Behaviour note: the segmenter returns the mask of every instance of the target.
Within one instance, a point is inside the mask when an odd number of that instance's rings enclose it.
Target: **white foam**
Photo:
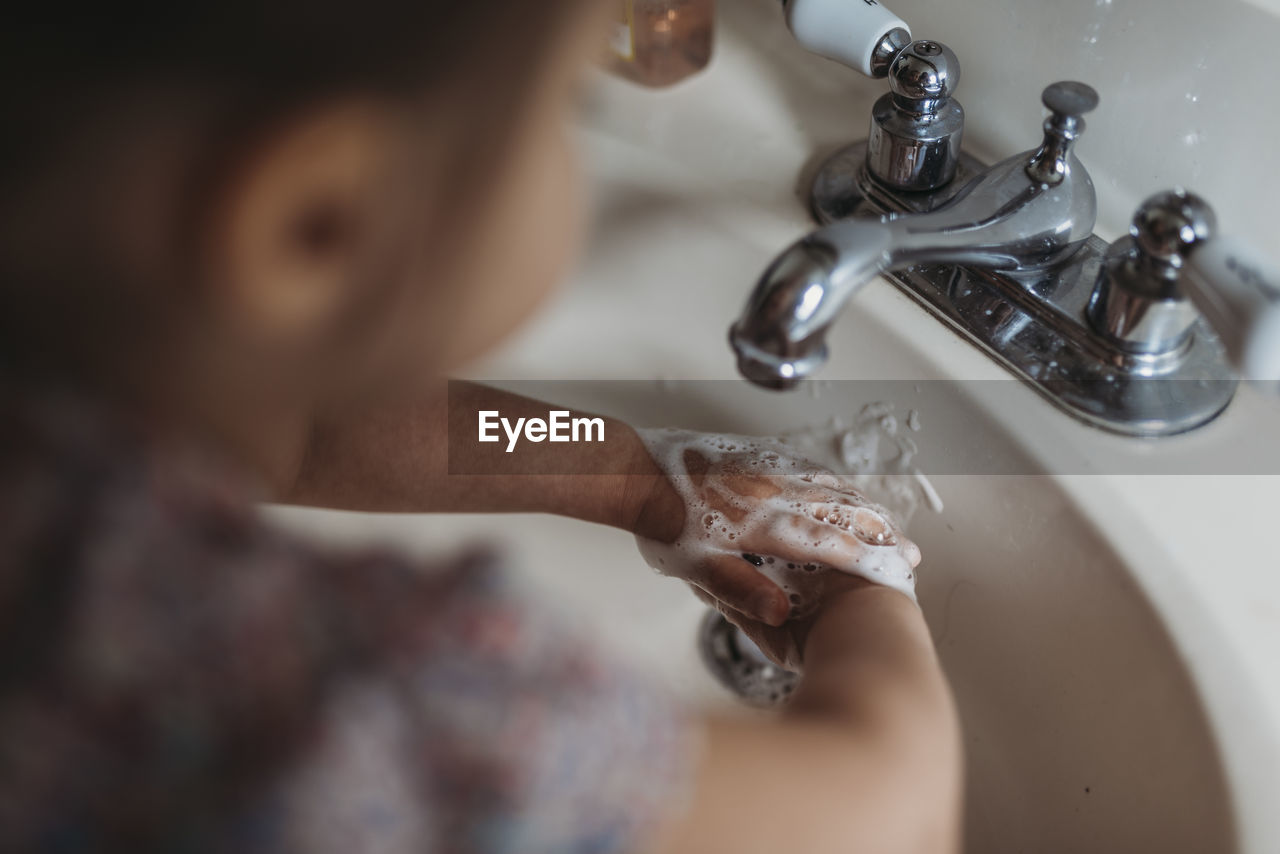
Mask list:
[[[890,510],[895,521],[905,528],[922,505],[929,507],[933,512],[943,512],[943,503],[936,490],[914,462],[919,450],[917,443],[907,432],[915,433],[923,429],[919,411],[910,410],[905,420],[906,431],[895,415],[893,403],[876,402],[865,405],[848,427],[838,418],[825,427],[811,427],[784,433],[781,438],[798,453],[840,473],[860,491]]]
[[[790,594],[794,613],[801,616],[819,602],[831,570],[854,574],[900,591],[914,599],[915,567],[920,561],[919,549],[910,541],[885,507],[870,502],[850,476],[838,475],[800,453],[789,437],[769,438],[709,434],[673,429],[639,431],[643,441],[686,504],[686,522],[681,535],[674,544],[638,539],[643,556],[657,571],[699,584],[705,577],[707,560],[725,557],[758,556],[758,569]]]

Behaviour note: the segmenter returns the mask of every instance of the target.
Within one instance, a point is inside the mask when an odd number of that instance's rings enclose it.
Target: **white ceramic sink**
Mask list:
[[[968,850],[976,852],[1228,852],[1234,850],[1233,829],[1224,779],[1212,736],[1183,663],[1155,613],[1107,542],[1048,476],[946,476],[933,481],[947,508],[940,514],[919,510],[909,531],[925,552],[919,595],[962,710],[969,765]],[[625,533],[549,517],[381,517],[289,511],[285,520],[342,542],[389,540],[427,556],[468,540],[501,544],[538,590],[576,612],[590,641],[639,663],[689,701],[721,709],[736,702],[711,679],[696,654],[696,628],[703,609],[680,583],[651,575]],[[761,393],[724,394],[710,405],[676,400],[658,384],[633,383],[631,399],[593,399],[589,385],[571,402],[638,419],[661,411],[676,423],[750,429],[774,419],[761,416]],[[802,397],[782,420],[824,418],[829,409],[857,408],[864,400],[841,400],[838,388],[817,401]],[[956,418],[983,418],[979,412],[955,412]]]
[[[978,852],[1230,852],[1235,846],[1224,779],[1211,734],[1190,680],[1160,621],[1104,540],[1047,477],[954,477],[934,479],[947,508],[942,514],[919,513],[911,530],[928,559],[921,571],[920,597],[961,708],[969,760],[967,850]],[[527,573],[535,589],[579,613],[586,642],[601,645],[649,669],[680,695],[705,706],[723,708],[736,702],[712,680],[696,654],[696,628],[703,609],[680,583],[653,576],[639,559],[629,536],[615,531],[548,517],[378,517],[289,510],[285,521],[344,543],[389,540],[426,556],[470,540],[500,544]],[[637,395],[636,408],[662,403]]]
[[[963,713],[969,762],[968,850],[979,852],[1225,852],[1233,850],[1233,825],[1215,743],[1186,670],[1158,617],[1104,537],[1050,477],[1018,474],[1001,476],[952,475],[932,478],[946,508],[939,514],[921,508],[909,528],[926,555],[919,594]],[[865,403],[897,394],[897,411],[920,410],[922,466],[965,436],[986,435],[985,447],[1006,461],[981,463],[1026,473],[1036,466],[1008,433],[958,386],[929,383],[940,377],[912,346],[865,312],[852,312],[833,334],[831,376],[878,376],[893,372],[921,383],[838,382],[786,396],[760,391],[732,379],[674,382],[673,378],[733,376],[723,330],[744,287],[773,247],[752,244],[750,235],[715,219],[713,202],[695,204],[678,213],[660,198],[651,210],[610,211],[589,262],[574,288],[518,342],[479,372],[528,393],[555,396],[560,403],[611,413],[643,425],[669,424],[763,435],[855,414]],[[374,517],[292,511],[285,520],[342,542],[388,539],[425,556],[469,540],[500,543],[541,593],[560,598],[578,613],[591,640],[642,664],[690,701],[723,708],[736,702],[713,681],[699,660],[694,638],[703,609],[678,582],[656,577],[643,565],[629,535],[551,517]],[[624,210],[634,184],[604,175],[602,195]],[[625,381],[566,383],[515,382],[527,377],[619,377]],[[895,303],[904,299],[880,282],[872,298]],[[1010,387],[1029,406],[1044,406],[1031,393]],[[593,149],[597,159],[610,156],[603,141]]]
[[[883,281],[869,286],[833,330],[827,379],[901,382],[837,382],[782,397],[737,383],[724,333],[759,271],[778,250],[809,227],[795,177],[814,157],[860,135],[879,86],[799,53],[776,27],[775,0],[736,0],[724,10],[720,56],[709,73],[672,92],[653,94],[605,80],[583,127],[584,146],[597,184],[598,223],[588,258],[570,288],[526,331],[472,374],[538,394],[534,381],[594,380],[541,387],[563,402],[636,421],[763,435],[855,414],[863,404],[884,399],[921,412],[921,464],[932,478],[946,509],[917,512],[908,529],[924,551],[919,596],[961,707],[968,751],[967,850],[974,852],[1257,852],[1280,851],[1273,799],[1280,788],[1280,683],[1259,643],[1280,645],[1280,582],[1260,569],[1280,567],[1274,541],[1251,547],[1240,535],[1271,517],[1257,506],[1276,484],[1240,486],[1239,512],[1186,504],[1195,493],[1181,478],[1161,485],[1119,474],[1214,466],[1233,450],[1253,452],[1280,429],[1278,411],[1246,389],[1222,420],[1196,435],[1154,446],[1105,435],[1071,421],[1008,377]],[[464,540],[497,543],[527,572],[533,594],[559,600],[579,616],[588,641],[638,663],[691,702],[723,709],[737,707],[699,662],[694,636],[703,608],[675,581],[653,577],[623,533],[547,517],[386,517],[276,510],[282,524],[345,545],[391,541],[416,554],[437,554]],[[1047,73],[1002,77],[980,64],[998,60],[957,7],[942,15],[950,31],[923,33],[951,41],[972,77],[995,88],[960,89],[972,121],[990,120],[989,130],[969,134],[998,156],[1036,143],[1038,89],[1094,58],[1076,48],[1050,61]],[[980,8],[1018,7],[1000,26],[1015,32],[1052,24],[1061,5],[983,0]],[[1099,176],[1126,173],[1112,155],[1125,149],[1114,134],[1094,142]],[[1118,195],[1111,207],[1130,210],[1149,190],[1105,177],[1098,189]],[[1135,10],[1154,16],[1152,2],[1098,0],[1106,21]],[[1041,34],[1007,48],[1025,65],[1054,42]],[[1181,150],[1159,160],[1158,186],[1185,164]],[[1028,100],[1007,117],[996,100],[1014,88]],[[1190,528],[1192,519],[1234,540],[1221,547]],[[1243,19],[1262,15],[1267,2],[1228,4]],[[914,20],[929,4],[907,0],[896,10]],[[1220,557],[1222,584],[1195,570]],[[1231,495],[1225,481],[1204,479],[1204,494]],[[1190,75],[1204,84],[1218,66],[1208,63]],[[1025,124],[1025,133],[1006,145],[1004,131]],[[1094,83],[1108,98],[1108,81],[1077,74]],[[1104,68],[1122,62],[1113,49]],[[1200,175],[1224,173],[1212,163]]]

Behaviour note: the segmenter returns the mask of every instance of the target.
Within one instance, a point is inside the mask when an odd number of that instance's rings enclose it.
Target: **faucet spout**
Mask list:
[[[1031,166],[1043,160],[1043,148],[1013,156],[973,179],[944,206],[924,214],[843,220],[819,229],[785,250],[766,270],[729,333],[742,375],[756,384],[775,389],[792,388],[827,361],[826,331],[855,293],[881,273],[921,264],[956,264],[1003,272],[1012,276],[1040,271],[1061,264],[1089,239],[1096,219],[1096,197],[1092,181],[1081,163],[1060,138],[1054,140],[1056,166],[1049,181]]]

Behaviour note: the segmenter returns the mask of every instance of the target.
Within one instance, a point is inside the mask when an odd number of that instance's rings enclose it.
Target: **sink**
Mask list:
[[[1214,739],[1183,661],[1156,613],[1107,542],[1048,475],[943,475],[931,479],[946,508],[940,513],[921,508],[909,528],[925,554],[918,594],[962,713],[968,762],[967,849],[974,852],[1227,852],[1236,850],[1229,799]],[[426,557],[477,540],[497,545],[525,572],[531,594],[567,608],[593,643],[639,666],[689,703],[717,711],[748,710],[713,678],[698,654],[697,633],[704,609],[679,582],[653,575],[642,562],[629,535],[609,529],[543,516],[383,516],[276,509],[273,516],[290,527],[340,543],[389,542]],[[717,382],[720,394],[685,398],[669,384],[632,382],[621,385],[585,383],[560,401],[644,421],[659,411],[675,423],[718,429],[758,429],[782,408],[764,392]],[[856,409],[868,401],[844,396],[864,386],[840,383],[816,400],[802,396],[784,410],[790,425],[825,420],[832,409]],[[988,421],[975,409],[952,416]]]
[[[589,254],[572,282],[532,324],[470,374],[480,380],[648,425],[767,435],[848,419],[873,401],[920,413],[919,461],[945,506],[919,509],[906,527],[923,551],[919,597],[962,712],[968,763],[966,851],[1005,852],[1272,852],[1280,849],[1273,794],[1280,789],[1280,681],[1273,676],[1280,582],[1256,569],[1277,566],[1274,546],[1229,545],[1190,534],[1178,515],[1197,494],[1228,494],[1225,479],[1139,478],[1153,472],[1274,474],[1280,418],[1245,389],[1224,417],[1196,435],[1153,446],[1102,434],[1059,414],[882,280],[867,287],[832,331],[825,381],[785,396],[754,389],[737,379],[724,335],[752,283],[775,253],[811,227],[796,175],[861,134],[880,85],[800,52],[778,29],[775,0],[745,0],[722,8],[722,41],[711,71],[671,91],[654,93],[602,79],[582,123],[580,139],[596,184],[596,224]],[[704,608],[677,582],[652,575],[626,533],[538,516],[382,516],[272,508],[269,517],[289,529],[343,546],[387,542],[424,557],[479,540],[507,551],[534,596],[564,605],[591,642],[642,668],[685,701],[720,712],[755,714],[719,685],[701,661],[696,639]],[[1084,152],[1116,210],[1103,211],[1099,230],[1113,238],[1147,188],[1125,182],[1178,183],[1184,174],[1230,183],[1227,205],[1256,210],[1263,197],[1240,201],[1219,157],[1192,170],[1185,160],[1218,140],[1209,132],[1159,159],[1155,178],[1119,159],[1130,147],[1122,112],[1161,109],[1120,88],[1123,30],[1093,33],[1108,50],[1092,77],[1075,67],[1094,56],[1076,42],[1042,73],[983,67],[1000,59],[964,12],[903,0],[894,9],[912,19],[938,12],[943,37],[958,50],[969,80],[960,89],[978,152],[990,157],[1026,148],[1037,134],[1036,94],[1047,81],[1075,76],[1095,82],[1111,105],[1091,128]],[[1087,13],[1027,2],[1000,20],[1023,67],[1051,48],[1046,22]],[[1275,479],[1229,487],[1264,497],[1197,511],[1234,537],[1274,521]],[[1130,21],[1130,11],[1181,33],[1154,0],[1099,1],[1096,15]],[[1274,32],[1273,0],[1231,0],[1231,14]],[[1204,51],[1190,82],[1216,81],[1227,65]],[[1195,570],[1223,552],[1236,549],[1216,563],[1231,581]],[[1152,54],[1161,42],[1153,34],[1133,47]],[[1154,74],[1155,59],[1132,66]],[[1243,217],[1246,235],[1262,220]],[[982,0],[988,12],[1009,3]],[[1247,447],[1230,465],[1223,455]]]
[[[920,312],[886,282],[877,282],[861,297],[867,310],[851,312],[832,332],[831,380],[789,395],[760,391],[735,378],[723,332],[746,287],[778,242],[761,241],[712,194],[691,203],[638,183],[628,170],[649,168],[624,143],[587,136],[605,207],[593,251],[571,287],[519,338],[473,373],[523,393],[621,417],[641,426],[671,425],[766,436],[852,416],[870,402],[892,403],[898,413],[920,412],[919,460],[944,504],[942,512],[919,508],[908,528],[925,553],[918,593],[962,713],[969,762],[967,850],[975,852],[1227,852],[1236,850],[1231,805],[1216,742],[1182,657],[1153,607],[1110,542],[981,396],[993,390],[1020,406],[1050,408],[1013,380],[968,384],[949,382],[917,344],[880,319],[884,312]],[[394,543],[415,554],[433,555],[467,542],[492,542],[524,570],[532,594],[567,605],[593,643],[643,667],[679,696],[706,709],[749,711],[711,676],[698,654],[697,632],[704,609],[679,582],[652,575],[628,534],[562,519],[538,516],[383,516],[276,509],[272,517],[291,528],[347,546],[362,542]]]

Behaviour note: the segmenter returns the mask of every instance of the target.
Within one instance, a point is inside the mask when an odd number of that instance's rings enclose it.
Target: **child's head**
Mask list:
[[[196,387],[191,396],[311,399],[314,403],[386,381],[448,370],[488,347],[515,325],[563,273],[577,230],[577,187],[563,132],[577,77],[597,38],[589,0],[368,0],[350,4],[197,0],[131,10],[115,4],[38,4],[0,29],[0,102],[7,128],[0,146],[0,365],[20,374],[55,372],[152,395],[160,386]]]

